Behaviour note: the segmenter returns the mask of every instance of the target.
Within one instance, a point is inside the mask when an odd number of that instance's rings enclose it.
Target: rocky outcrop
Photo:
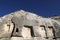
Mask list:
[[[54,19],[50,18],[45,18],[41,16],[39,16],[33,13],[28,12],[21,10],[19,11],[17,11],[4,16],[0,18],[0,37],[1,39],[0,40],[60,40],[60,22]]]

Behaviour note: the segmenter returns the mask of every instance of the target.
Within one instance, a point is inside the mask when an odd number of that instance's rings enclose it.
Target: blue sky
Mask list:
[[[41,16],[47,17],[56,16],[56,15],[60,16],[60,0],[0,0],[0,17],[4,15],[8,14],[17,10],[22,10],[20,9],[34,13]]]

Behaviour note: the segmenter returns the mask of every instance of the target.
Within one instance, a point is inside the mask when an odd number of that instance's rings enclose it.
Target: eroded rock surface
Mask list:
[[[37,15],[33,13],[28,12],[21,10],[19,11],[17,11],[4,16],[0,18],[0,40],[60,40],[60,22],[57,20],[50,18],[45,18]]]

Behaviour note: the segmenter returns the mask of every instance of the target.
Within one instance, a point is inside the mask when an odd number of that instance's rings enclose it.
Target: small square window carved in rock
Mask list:
[[[45,26],[44,25],[40,25],[39,32],[41,36],[42,37],[46,37],[45,28]]]
[[[29,38],[27,37],[31,37],[31,35],[30,28],[23,27],[22,30],[21,35],[22,33],[22,37]]]
[[[55,36],[55,32],[54,31],[53,26],[48,26],[47,32],[49,33],[47,34],[49,38],[50,37],[54,37]]]

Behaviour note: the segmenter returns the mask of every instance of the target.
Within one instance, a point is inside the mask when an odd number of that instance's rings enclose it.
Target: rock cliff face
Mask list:
[[[4,16],[0,18],[0,40],[60,40],[60,22],[59,21],[54,19],[55,18],[45,18],[37,15],[33,13],[28,12],[21,10],[19,11],[17,11]]]

